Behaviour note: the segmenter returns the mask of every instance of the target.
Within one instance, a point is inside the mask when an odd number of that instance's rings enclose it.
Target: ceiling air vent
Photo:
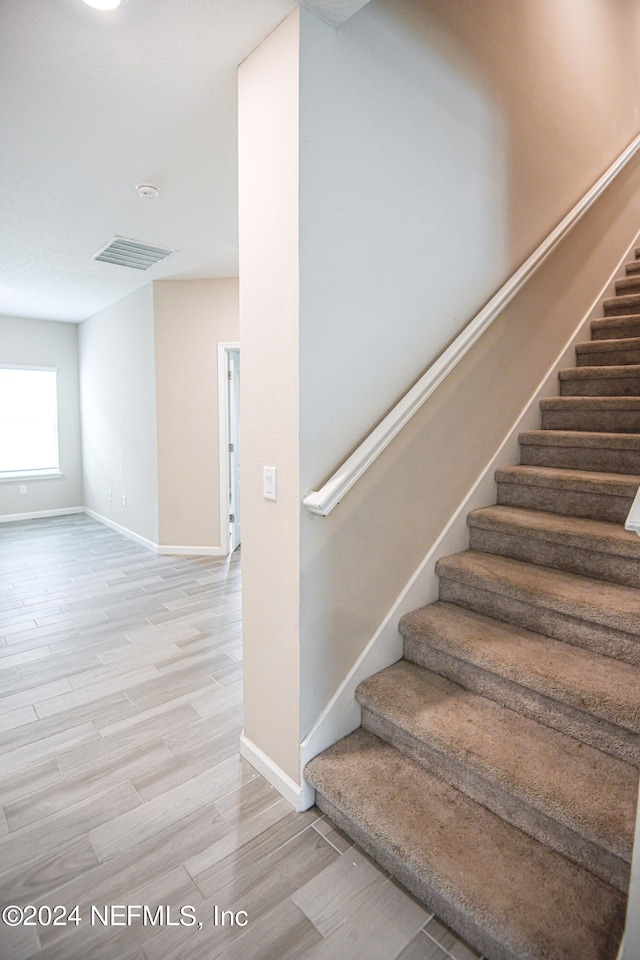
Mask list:
[[[95,255],[92,259],[140,270],[146,270],[177,251],[150,245],[134,240],[120,237],[115,237]]]

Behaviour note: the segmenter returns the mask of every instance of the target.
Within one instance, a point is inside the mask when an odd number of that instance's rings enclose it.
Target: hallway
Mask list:
[[[15,905],[37,925],[8,926],[20,911],[9,912],[0,928],[0,958],[19,960],[204,960],[365,957],[369,960],[471,960],[478,957],[401,890],[315,809],[299,815],[237,752],[242,723],[240,554],[229,559],[161,557],[83,515],[0,525],[0,907]]]

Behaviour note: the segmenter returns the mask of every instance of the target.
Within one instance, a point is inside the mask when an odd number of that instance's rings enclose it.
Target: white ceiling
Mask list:
[[[153,279],[237,276],[237,160],[236,67],[295,6],[295,0],[125,0],[115,13],[99,13],[78,0],[0,0],[0,315],[75,321],[83,320]],[[93,261],[91,257],[116,234],[180,251],[147,272]],[[358,10],[367,0],[307,0],[306,5],[335,24]],[[140,199],[134,186],[149,181],[161,190],[158,200]]]

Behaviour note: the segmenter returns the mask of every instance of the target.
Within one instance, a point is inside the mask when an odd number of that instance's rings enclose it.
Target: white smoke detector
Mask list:
[[[142,183],[135,186],[140,197],[145,198],[157,198],[159,195],[159,189],[155,185],[148,183]]]

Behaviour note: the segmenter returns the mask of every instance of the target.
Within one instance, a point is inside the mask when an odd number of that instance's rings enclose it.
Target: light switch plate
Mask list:
[[[276,467],[265,466],[263,469],[263,495],[265,499],[276,501],[277,499],[277,471]]]

